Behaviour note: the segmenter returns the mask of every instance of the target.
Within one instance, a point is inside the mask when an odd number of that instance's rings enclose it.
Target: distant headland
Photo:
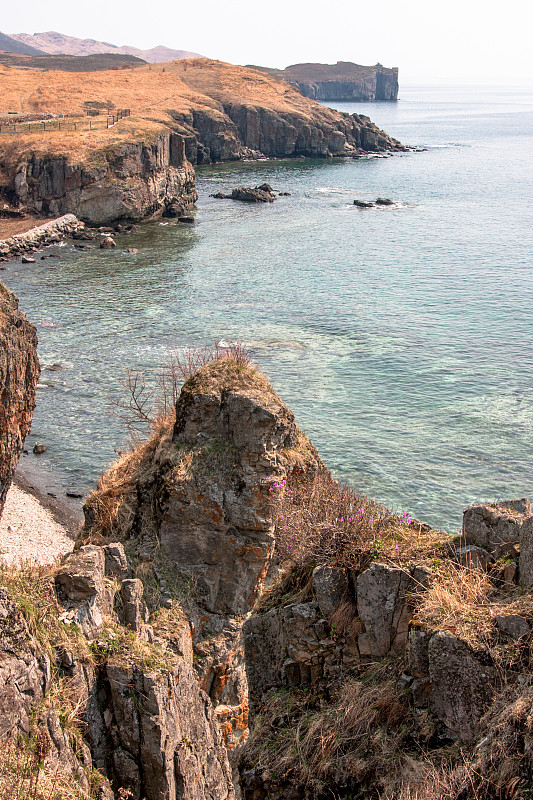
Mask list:
[[[398,93],[398,68],[387,68],[378,63],[373,66],[364,66],[349,62],[340,61],[335,64],[302,63],[289,66],[283,70],[259,66],[247,65],[253,68],[286,81],[299,89],[304,96],[317,101],[396,101]]]

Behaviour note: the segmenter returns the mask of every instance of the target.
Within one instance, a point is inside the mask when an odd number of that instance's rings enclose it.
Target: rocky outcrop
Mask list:
[[[70,212],[88,224],[103,225],[123,220],[134,221],[162,213],[168,205],[179,205],[183,211],[191,206],[197,199],[194,171],[185,157],[184,140],[181,136],[168,132],[154,135],[151,141],[127,142],[92,154],[88,163],[76,163],[66,157],[33,155],[21,162],[3,192],[15,203],[19,203],[41,215],[57,216]]]
[[[6,258],[19,255],[23,253],[30,252],[44,246],[59,242],[67,236],[82,231],[85,225],[72,214],[66,214],[59,218],[31,229],[25,233],[15,235],[9,239],[0,241],[0,257]]]
[[[35,402],[35,392],[40,370],[37,355],[37,338],[35,328],[18,309],[18,299],[0,283],[0,516],[3,508],[5,500],[26,436],[30,429]]]
[[[250,202],[254,203],[261,202],[273,202],[275,199],[275,195],[269,184],[262,184],[264,185],[253,187],[238,187],[232,190],[230,194],[217,193],[212,195],[211,196],[217,199],[230,199],[245,202]]]
[[[317,567],[313,573],[313,596],[308,602],[289,604],[249,617],[244,626],[246,666],[252,706],[258,704],[267,690],[278,685],[297,686],[309,684],[325,678],[330,680],[342,672],[366,662],[405,651],[408,633],[408,625],[413,613],[417,596],[428,584],[431,575],[426,568],[414,567],[407,569],[374,563],[354,579],[346,570],[334,567]]]
[[[477,563],[483,563],[483,568],[487,570],[495,559],[504,558],[519,561],[518,581],[525,587],[533,587],[533,518],[529,499],[524,498],[513,501],[500,501],[493,503],[471,505],[465,511],[463,517],[463,535],[465,542],[474,546],[465,549]]]
[[[186,140],[187,159],[196,164],[264,157],[288,158],[301,156],[315,158],[338,156],[355,156],[371,152],[400,151],[405,149],[400,143],[381,130],[364,115],[347,114],[325,109],[318,111],[311,107],[306,115],[298,111],[272,109],[234,102],[223,102],[219,111],[211,110],[186,114],[173,112],[174,119],[181,124]]]
[[[286,81],[300,90],[305,97],[322,102],[335,101],[357,102],[372,101],[396,101],[398,94],[398,68],[386,68],[380,65],[370,66],[363,66],[349,62],[338,62],[334,65],[306,63],[292,65],[283,70],[260,67],[254,68]]]

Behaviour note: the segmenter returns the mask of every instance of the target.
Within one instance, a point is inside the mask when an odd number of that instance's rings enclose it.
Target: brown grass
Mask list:
[[[475,648],[495,644],[495,616],[516,614],[533,618],[533,596],[519,587],[503,588],[496,587],[484,571],[465,567],[449,561],[439,561],[433,568],[435,578],[427,591],[421,594],[416,619],[429,628],[448,630]],[[491,648],[497,661],[509,655],[514,647],[506,642],[501,651]]]
[[[267,695],[256,719],[244,756],[246,768],[254,768],[269,782],[278,786],[297,786],[301,797],[337,797],[338,787],[343,787],[343,796],[399,798],[403,785],[412,780],[419,781],[424,772],[423,760],[419,760],[412,742],[418,727],[405,692],[398,688],[395,677],[402,666],[394,661],[385,661],[378,665],[370,665],[360,679],[348,678],[337,686],[335,696],[324,698],[318,687],[273,691]]]
[[[47,762],[46,757],[41,758],[42,754],[38,752],[36,736],[29,736],[17,744],[11,741],[3,741],[0,759],[0,800],[87,800],[88,795],[80,788],[75,777],[65,774],[59,765],[52,765]]]
[[[191,59],[163,64],[153,64],[126,70],[109,70],[91,73],[70,73],[47,70],[45,79],[39,70],[18,70],[0,65],[3,108],[22,113],[48,113],[83,116],[88,105],[115,108],[131,108],[132,117],[121,120],[114,128],[89,131],[10,134],[0,134],[0,158],[13,142],[21,157],[28,152],[62,154],[73,161],[90,159],[92,153],[125,141],[145,138],[164,130],[180,128],[173,120],[173,115],[190,115],[194,110],[207,109],[216,117],[225,118],[222,104],[236,102],[269,109],[276,112],[295,114],[308,120],[312,118],[337,126],[340,115],[304,97],[295,89],[282,81],[250,69],[207,59]]]

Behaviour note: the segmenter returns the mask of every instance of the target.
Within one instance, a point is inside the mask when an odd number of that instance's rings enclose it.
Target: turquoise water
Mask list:
[[[117,236],[117,250],[80,252],[69,246],[54,249],[63,257],[25,265],[13,261],[0,276],[20,297],[22,307],[38,327],[41,363],[61,362],[60,372],[43,371],[30,445],[38,439],[49,446],[40,463],[57,471],[66,487],[86,490],[124,442],[124,432],[113,415],[109,397],[121,395],[119,381],[127,366],[154,375],[173,349],[231,338],[244,340],[336,475],[369,495],[450,530],[460,526],[461,510],[472,501],[533,494],[533,358],[532,190],[533,90],[404,88],[397,104],[336,104],[339,109],[366,114],[403,142],[428,148],[423,152],[354,161],[280,161],[222,165],[198,169],[199,200],[195,226],[150,223],[129,236]],[[250,206],[208,197],[211,192],[264,182],[292,194],[268,205]],[[373,200],[380,195],[394,199],[396,206],[364,210],[353,207],[353,199]],[[138,246],[136,256],[124,252]]]

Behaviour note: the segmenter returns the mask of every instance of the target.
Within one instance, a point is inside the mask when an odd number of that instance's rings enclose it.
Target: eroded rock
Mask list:
[[[18,309],[18,298],[0,283],[0,517],[3,509],[6,495],[11,483],[19,457],[23,449],[25,438],[30,429],[35,401],[35,393],[40,370],[37,355],[37,338],[35,328]]]
[[[463,535],[466,543],[476,545],[488,551],[496,558],[506,553],[509,545],[520,543],[522,526],[526,520],[531,519],[531,505],[528,499],[524,498],[516,501],[500,501],[496,503],[471,505],[463,513]],[[528,526],[533,523],[529,522]]]

